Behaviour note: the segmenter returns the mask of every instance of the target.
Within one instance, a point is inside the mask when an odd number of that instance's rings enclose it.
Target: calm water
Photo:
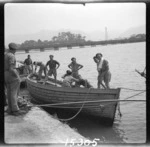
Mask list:
[[[145,67],[146,63],[146,44],[143,42],[141,43],[122,44],[114,45],[100,46],[92,47],[78,48],[68,49],[64,48],[58,51],[47,51],[43,52],[31,51],[30,54],[33,61],[43,61],[45,64],[49,59],[49,55],[53,54],[55,59],[60,62],[61,66],[58,70],[58,79],[61,79],[61,77],[65,72],[69,68],[67,67],[71,60],[72,57],[76,57],[78,63],[82,64],[84,67],[80,70],[80,74],[81,74],[83,78],[87,78],[92,85],[96,87],[97,80],[97,76],[96,65],[93,60],[93,57],[96,53],[101,52],[104,58],[109,61],[110,66],[110,70],[112,74],[111,87],[114,88],[120,87],[141,90],[145,90],[146,88],[145,79],[135,72],[135,69],[138,69],[139,71],[143,71]],[[121,102],[120,105],[122,115],[121,119],[116,112],[116,118],[114,124],[112,128],[106,128],[95,123],[91,121],[86,121],[86,119],[80,119],[76,120],[69,124],[70,126],[74,128],[82,135],[86,137],[91,139],[98,138],[102,141],[108,143],[145,143],[146,139],[146,102]],[[124,99],[137,93],[140,91],[134,91],[122,89],[120,95],[120,99]],[[28,54],[22,53],[16,53],[17,60],[24,60]],[[138,100],[146,100],[146,95],[145,93],[132,98]]]

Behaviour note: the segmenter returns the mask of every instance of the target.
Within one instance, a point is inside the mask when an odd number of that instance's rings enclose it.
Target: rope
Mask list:
[[[118,114],[120,117],[121,119],[122,115],[120,108],[120,101],[118,104]],[[144,91],[143,91],[139,93],[126,98],[123,100],[126,100],[138,95],[141,95],[139,94],[146,92]]]
[[[120,101],[132,101],[136,102],[134,101],[142,102],[144,101],[145,103],[145,100],[127,100],[129,99],[136,96],[141,94],[145,92],[146,91],[143,91],[141,92],[126,98],[123,100],[105,100],[91,101],[86,101],[88,95],[91,89],[90,87],[89,89],[84,100],[85,101],[75,102],[62,103],[48,104],[36,105],[30,106],[33,107],[41,106],[52,107],[56,107],[67,104],[73,104],[78,103],[78,104],[83,102],[82,106],[80,108],[77,113],[73,116],[67,119],[62,119],[58,118],[58,120],[63,121],[68,121],[73,119],[81,112],[83,108],[86,103],[89,103],[96,102],[94,103],[99,102],[112,102],[104,105],[106,106],[107,105],[113,104],[111,103],[113,102],[118,102],[118,112],[120,117],[122,117],[122,115],[120,109]],[[58,107],[61,108],[73,108],[71,107]]]
[[[82,110],[84,106],[88,95],[91,89],[90,87],[89,89],[84,100],[82,105],[78,112],[73,116],[69,118],[65,119],[56,118],[59,120],[62,121],[68,121],[74,119]]]
[[[126,98],[123,100],[126,100],[135,96],[140,95],[140,94],[146,92],[144,91],[141,92],[136,94]]]
[[[122,115],[120,108],[120,102],[118,102],[118,114],[120,117],[121,119]]]
[[[117,102],[121,101],[122,102],[129,102],[127,101],[134,102],[145,102],[145,100],[99,100],[95,101],[85,101],[87,102],[82,101],[76,102],[60,103],[48,104],[34,105],[30,106],[33,107],[45,107],[43,106],[48,107],[57,107],[55,108],[59,107],[59,109],[61,105],[74,104],[79,104],[85,102],[83,103],[91,103],[106,102],[110,102],[112,103],[108,103],[111,104],[113,103],[111,102]],[[71,107],[63,107],[63,106],[60,108],[73,108]],[[80,108],[78,107],[72,107],[75,108]],[[107,104],[105,104],[105,105],[109,105]]]
[[[131,96],[123,99],[124,100],[118,100],[120,103],[120,101],[123,102],[129,102],[127,101],[134,102],[145,102],[147,100],[127,100],[129,99],[136,96],[141,94],[145,92],[144,90],[143,92],[141,92],[137,94]],[[108,105],[113,104],[111,103],[107,103],[109,104],[105,104],[105,106]]]
[[[123,100],[103,100],[89,101],[84,101],[86,100],[82,101],[73,102],[59,103],[47,104],[33,105],[30,107],[45,107],[43,106],[48,107],[55,107],[56,106],[57,107],[63,105],[73,104],[88,103],[104,102],[111,102],[110,104],[112,104],[112,102],[116,102],[121,101],[134,101],[138,102],[136,101],[142,102],[146,100],[128,100],[128,99],[133,97],[137,95],[141,95],[139,94],[146,92],[144,91],[143,91],[139,93],[126,98]]]
[[[82,110],[85,104],[85,102],[89,93],[91,89],[90,87],[89,89],[84,100],[84,102],[78,112],[73,116],[67,119],[63,119],[57,118],[61,121],[68,121],[74,119],[76,116],[77,118],[77,116]]]
[[[146,91],[144,90],[138,90],[129,88],[121,87],[120,88],[122,89],[135,91]]]

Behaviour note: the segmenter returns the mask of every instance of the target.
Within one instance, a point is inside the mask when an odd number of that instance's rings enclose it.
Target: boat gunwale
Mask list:
[[[85,93],[89,94],[88,93],[92,94],[90,93],[95,94],[111,94],[109,95],[114,94],[119,95],[121,89],[120,88],[108,89],[102,89],[90,88],[92,89],[84,88],[77,88],[79,87],[75,88],[61,87],[57,87],[53,85],[43,85],[37,82],[37,83],[33,81],[35,80],[30,79],[29,76],[25,79],[27,80],[27,84],[29,84],[29,83],[36,88],[41,88],[45,90],[50,90],[55,92],[68,93],[76,93],[74,94],[80,93],[87,94]]]

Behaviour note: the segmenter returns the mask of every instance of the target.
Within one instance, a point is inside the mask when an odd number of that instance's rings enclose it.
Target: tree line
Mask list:
[[[121,43],[128,43],[137,42],[141,42],[146,40],[146,35],[144,34],[134,34],[132,35],[128,38],[121,38],[110,40],[96,41],[86,40],[86,36],[82,36],[81,34],[74,34],[70,32],[59,32],[57,36],[53,36],[51,40],[47,40],[41,41],[39,38],[37,41],[33,40],[27,40],[23,42],[23,43],[18,46],[20,46],[20,50],[40,49],[51,48],[58,49],[60,47],[70,47],[79,46],[81,47],[87,45],[95,46],[96,45],[116,44]]]

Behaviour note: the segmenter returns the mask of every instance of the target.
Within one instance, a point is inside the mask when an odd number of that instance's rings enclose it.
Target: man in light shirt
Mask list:
[[[7,95],[8,105],[7,113],[11,115],[19,115],[27,113],[25,112],[27,111],[20,110],[18,106],[17,100],[18,98],[18,94],[20,87],[20,80],[21,82],[19,74],[16,69],[16,62],[15,53],[18,47],[15,43],[10,43],[9,46],[9,51],[5,53],[5,60],[4,64],[5,64],[4,70],[5,80],[5,85],[7,90],[6,91]]]
[[[104,86],[103,87],[103,88],[108,89],[110,88],[110,85],[109,85],[111,78],[111,74],[109,70],[109,64],[107,60],[103,59],[103,55],[101,53],[97,53],[96,56],[93,57],[94,61],[97,65],[98,76],[98,80],[97,87],[100,88],[101,88],[100,85]],[[104,82],[106,84],[103,84],[103,80]]]

